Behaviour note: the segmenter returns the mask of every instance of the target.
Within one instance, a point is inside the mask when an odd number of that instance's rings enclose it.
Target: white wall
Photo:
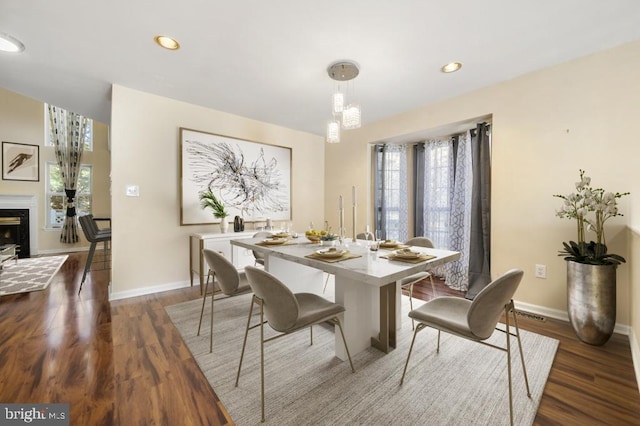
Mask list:
[[[180,226],[180,149],[179,128],[183,127],[248,140],[292,148],[292,211],[294,226],[299,229],[305,229],[309,222],[321,223],[323,219],[324,191],[324,143],[321,137],[145,93],[114,85],[112,95],[112,112],[111,135],[113,168],[112,173],[113,260],[112,297],[120,297],[184,285],[189,279],[188,235],[193,232],[219,232],[219,225]],[[126,185],[139,185],[140,197],[126,197],[125,190]]]

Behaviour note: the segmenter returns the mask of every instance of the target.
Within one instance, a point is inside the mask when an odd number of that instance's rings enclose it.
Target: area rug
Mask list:
[[[442,333],[440,353],[436,353],[436,330],[426,329],[418,334],[403,386],[399,386],[412,335],[410,319],[404,315],[396,349],[387,355],[371,347],[353,357],[356,373],[351,373],[348,362],[343,362],[334,356],[334,336],[332,328],[325,326],[314,326],[314,344],[309,346],[309,333],[302,331],[265,344],[265,366],[266,424],[277,425],[509,425],[508,388],[505,353],[485,346]],[[201,369],[237,425],[260,425],[260,370],[259,329],[250,331],[239,387],[234,386],[251,296],[245,295],[215,301],[214,346],[213,353],[209,353],[209,305],[208,301],[200,337],[196,335],[202,301],[196,300],[167,307],[166,311],[197,361]],[[513,356],[514,420],[516,425],[532,425],[559,342],[531,332],[521,331],[532,398],[527,398],[519,356]],[[504,333],[494,333],[493,342],[504,346]],[[408,298],[403,296],[403,312],[408,312]]]
[[[66,254],[59,256],[49,256],[33,258],[18,259],[17,263],[13,261],[5,263],[0,274],[0,296],[19,293],[37,291],[46,289],[53,278],[68,257]]]

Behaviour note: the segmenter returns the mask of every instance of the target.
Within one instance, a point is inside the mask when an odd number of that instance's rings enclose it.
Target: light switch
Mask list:
[[[139,197],[139,186],[137,185],[127,185],[126,188],[126,196],[135,197]]]

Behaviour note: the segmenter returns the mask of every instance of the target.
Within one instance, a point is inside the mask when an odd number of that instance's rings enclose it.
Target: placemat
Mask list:
[[[289,245],[296,244],[295,242],[287,241],[281,244],[268,244],[263,242],[259,242],[255,244],[257,245],[269,247],[277,247],[285,245]]]
[[[432,255],[424,254],[414,259],[405,258],[396,256],[392,254],[388,254],[388,255],[379,256],[390,260],[406,262],[411,263],[417,263],[435,258],[438,256]]]
[[[349,259],[362,257],[361,255],[355,254],[348,252],[344,255],[340,257],[334,258],[329,258],[323,257],[319,255],[314,252],[310,254],[305,256],[305,257],[323,261],[329,263],[333,263]]]

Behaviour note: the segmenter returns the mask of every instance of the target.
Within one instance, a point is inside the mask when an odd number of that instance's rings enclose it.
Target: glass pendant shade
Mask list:
[[[340,123],[337,121],[330,121],[327,123],[326,134],[326,143],[340,143]]]
[[[344,107],[344,96],[341,92],[337,92],[333,94],[332,99],[333,109],[333,113],[340,113],[343,111]]]
[[[342,127],[345,129],[353,129],[361,127],[361,110],[360,105],[356,104],[350,104],[343,110],[342,115]]]

